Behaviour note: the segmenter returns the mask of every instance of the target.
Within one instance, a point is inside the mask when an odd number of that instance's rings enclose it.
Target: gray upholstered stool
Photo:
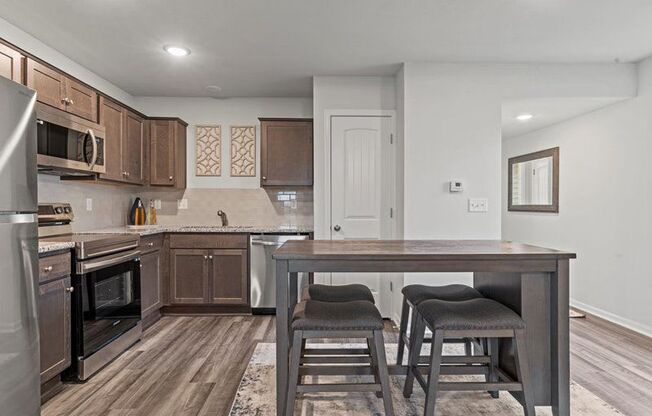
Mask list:
[[[303,298],[323,302],[344,302],[364,300],[373,303],[375,303],[373,295],[371,291],[367,286],[360,284],[336,285],[335,286],[319,284],[311,284],[305,289]]]
[[[293,340],[290,355],[288,389],[285,412],[286,416],[293,416],[296,394],[303,392],[373,392],[382,397],[386,416],[394,416],[383,337],[383,320],[377,308],[369,301],[335,302],[324,302],[309,300],[296,305],[292,321]],[[317,338],[342,339],[363,338],[367,340],[367,349],[307,349],[303,340]],[[374,383],[355,383],[303,384],[302,376],[326,376],[349,375],[370,375],[374,377]]]
[[[411,346],[409,367],[404,388],[404,397],[410,397],[415,377],[426,393],[425,416],[434,416],[437,391],[476,390],[504,390],[520,392],[515,394],[524,408],[526,416],[535,416],[533,391],[531,389],[525,334],[525,323],[518,314],[496,301],[484,298],[456,302],[436,300],[422,301],[417,307],[417,319],[413,341]],[[493,341],[499,338],[513,338],[515,346],[515,365],[517,380],[513,379],[497,366],[498,351],[494,342],[485,356],[441,356],[444,339],[451,338],[467,337],[491,339]],[[426,326],[433,334],[427,381],[423,376],[418,361],[418,354],[423,342]],[[439,382],[439,374],[484,374],[489,377],[487,382]]]
[[[469,286],[460,284],[450,284],[452,285],[440,286],[410,285],[406,286],[402,289],[403,297],[398,347],[397,364],[401,365],[403,361],[405,347],[409,349],[410,341],[407,337],[408,320],[410,315],[410,310],[412,310],[412,316],[410,328],[415,328],[416,314],[413,309],[418,306],[423,301],[435,299],[450,301],[460,301],[484,297],[477,290]],[[462,340],[448,340],[448,342],[464,342],[467,355],[471,355],[471,342],[469,338]]]

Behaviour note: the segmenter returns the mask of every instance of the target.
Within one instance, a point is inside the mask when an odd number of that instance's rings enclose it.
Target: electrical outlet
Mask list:
[[[188,209],[188,200],[186,199],[182,199],[178,200],[178,209]]]
[[[469,199],[468,210],[470,212],[488,212],[488,199],[484,198],[471,198]]]
[[[86,210],[88,211],[92,211],[93,209],[93,199],[91,198],[86,198]]]

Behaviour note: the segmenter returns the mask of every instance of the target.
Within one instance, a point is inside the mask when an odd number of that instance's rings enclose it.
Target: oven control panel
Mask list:
[[[47,203],[38,205],[38,220],[40,225],[56,223],[61,224],[70,223],[74,218],[74,214],[71,205],[68,203]]]

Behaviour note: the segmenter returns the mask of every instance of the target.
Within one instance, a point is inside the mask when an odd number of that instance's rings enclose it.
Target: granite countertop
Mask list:
[[[126,226],[76,232],[78,234],[136,234],[143,236],[165,233],[308,233],[313,232],[313,228],[308,226],[240,226],[236,225],[232,226],[190,225],[155,225],[153,226],[146,226],[135,228]]]
[[[74,246],[74,242],[49,242],[39,241],[38,246],[38,253],[41,254],[57,251],[66,250],[71,250]]]

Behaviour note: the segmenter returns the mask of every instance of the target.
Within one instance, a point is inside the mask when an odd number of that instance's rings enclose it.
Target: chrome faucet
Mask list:
[[[217,215],[221,218],[222,226],[228,226],[228,220],[227,215],[224,211],[220,210],[218,210],[217,213]]]

